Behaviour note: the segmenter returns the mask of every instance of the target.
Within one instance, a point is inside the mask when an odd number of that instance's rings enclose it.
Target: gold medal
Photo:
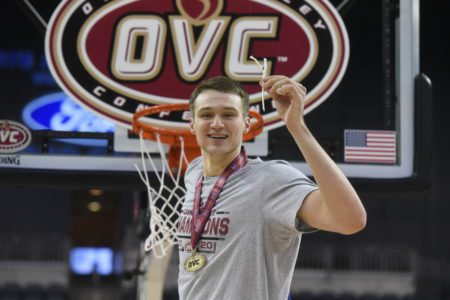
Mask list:
[[[184,265],[185,270],[189,272],[195,272],[199,270],[205,266],[206,262],[206,257],[202,255],[200,255],[195,252],[193,252],[191,256],[189,258],[185,260]]]

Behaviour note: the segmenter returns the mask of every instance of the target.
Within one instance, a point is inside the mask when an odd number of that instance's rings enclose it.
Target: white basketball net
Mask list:
[[[164,257],[168,252],[170,247],[178,243],[177,234],[177,226],[182,205],[185,197],[186,191],[184,187],[180,185],[181,172],[183,162],[187,165],[188,161],[185,155],[184,148],[184,140],[180,136],[180,142],[181,146],[178,171],[174,174],[170,167],[159,135],[156,135],[158,148],[161,158],[161,172],[159,173],[155,163],[151,156],[141,132],[140,137],[141,159],[141,165],[135,165],[141,179],[147,187],[148,201],[148,205],[150,216],[150,220],[149,224],[150,234],[146,240],[144,247],[146,251],[153,251],[155,257],[160,258]],[[153,171],[156,175],[159,184],[151,183],[148,174],[149,171]]]

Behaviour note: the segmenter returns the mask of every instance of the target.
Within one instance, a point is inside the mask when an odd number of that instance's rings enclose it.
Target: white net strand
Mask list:
[[[180,136],[179,138],[180,140],[180,158],[178,170],[180,170],[179,175],[180,177],[183,163],[187,164],[186,165],[186,167],[189,163],[189,161],[186,156],[184,149],[185,145],[184,144],[184,138]],[[177,181],[179,180],[178,178]]]
[[[265,58],[263,58],[263,66],[254,56],[250,56],[251,59],[254,60],[260,69],[262,74],[262,80],[266,78],[267,74],[267,59]],[[261,94],[262,110],[265,111],[265,104],[264,89],[262,88]]]
[[[175,177],[170,169],[159,135],[156,135],[158,149],[161,156],[161,173],[160,175],[141,134],[140,135],[141,159],[142,171],[137,164],[135,166],[141,179],[147,187],[149,211],[150,213],[150,223],[149,221],[150,235],[146,240],[144,246],[145,251],[153,251],[154,257],[161,258],[168,254],[172,246],[178,243],[176,234],[180,208],[184,200],[186,190],[180,185],[181,173],[181,166]],[[152,186],[148,174],[147,164],[149,164],[156,176],[159,183],[159,188],[157,192]],[[181,142],[180,167],[183,161],[187,162],[184,150],[184,141]],[[173,187],[167,185],[172,183]]]
[[[169,189],[166,187],[170,192],[170,195],[166,198],[171,199],[174,197],[178,197],[177,192],[178,191],[184,192],[183,199],[186,191],[180,184],[182,169],[183,157],[187,164],[187,159],[184,152],[184,139],[181,137],[177,137],[180,139],[181,145],[180,151],[179,166],[177,171],[176,179],[173,174],[168,161],[165,155],[165,152],[160,141],[159,136],[157,136],[158,148],[161,154],[161,158],[165,167],[167,167],[169,176],[174,186],[173,188]],[[173,207],[170,202],[164,204],[169,207],[172,210],[169,216],[173,216],[177,211],[175,208],[180,204],[177,200],[177,205]],[[175,232],[176,234],[176,227]]]
[[[146,251],[150,251],[150,250],[158,245],[158,240],[155,239],[156,233],[157,235],[156,224],[160,221],[158,217],[158,213],[157,208],[155,204],[158,199],[160,199],[163,191],[164,185],[162,184],[164,176],[164,167],[163,167],[161,175],[156,171],[157,169],[153,160],[144,142],[141,131],[140,136],[141,158],[142,162],[141,162],[143,171],[140,170],[138,165],[135,166],[141,179],[147,187],[148,201],[148,207],[150,214],[150,236],[146,239],[144,247]],[[152,171],[154,170],[158,180],[160,183],[159,191],[157,192],[151,185],[148,176],[147,166],[146,161],[150,163]],[[165,252],[163,247],[162,253]]]

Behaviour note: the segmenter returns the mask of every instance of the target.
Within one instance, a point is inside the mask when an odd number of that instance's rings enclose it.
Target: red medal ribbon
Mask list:
[[[248,161],[246,153],[243,147],[242,148],[240,154],[228,165],[220,175],[210,193],[205,205],[200,214],[200,209],[202,185],[204,178],[202,174],[198,179],[196,186],[192,216],[191,237],[191,244],[194,252],[196,249],[197,243],[203,231],[218,197],[224,186],[228,178],[242,167],[245,166]]]

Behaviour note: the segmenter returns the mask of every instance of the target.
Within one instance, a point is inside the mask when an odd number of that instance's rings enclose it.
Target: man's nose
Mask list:
[[[222,119],[220,116],[221,115],[216,115],[213,120],[211,124],[211,127],[216,128],[220,128],[224,126],[224,122],[223,124]]]

